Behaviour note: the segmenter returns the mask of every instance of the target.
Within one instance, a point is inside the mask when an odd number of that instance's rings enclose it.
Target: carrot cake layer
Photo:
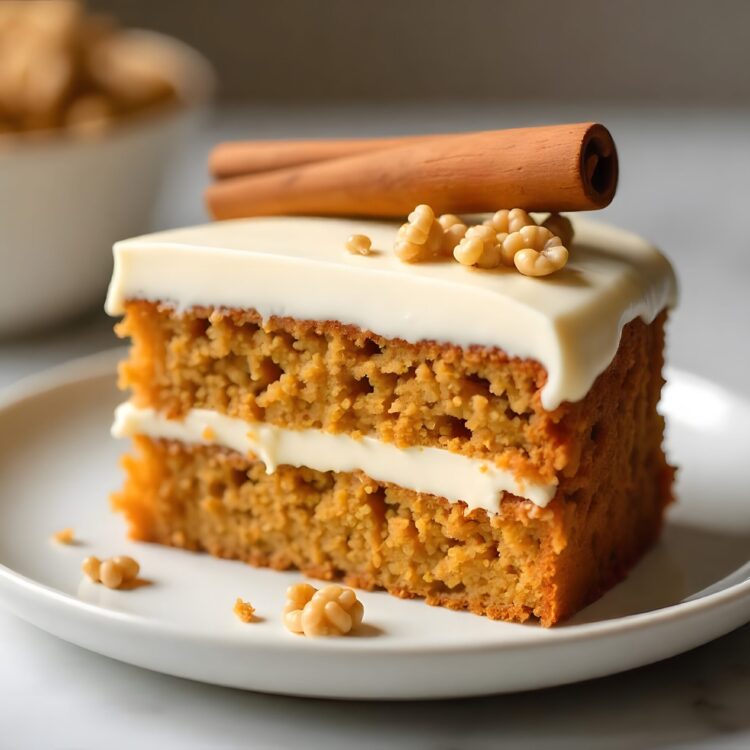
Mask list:
[[[656,411],[662,380],[664,321],[675,296],[674,276],[666,259],[644,240],[604,225],[577,220],[570,262],[551,278],[528,278],[508,269],[469,269],[451,262],[402,263],[390,252],[398,225],[337,219],[265,218],[227,222],[155,234],[117,244],[107,311],[124,317],[117,332],[132,339],[131,357],[120,367],[121,386],[132,389],[132,399],[118,409],[113,433],[136,438],[138,451],[126,460],[128,479],[114,504],[128,516],[133,536],[277,567],[296,566],[312,575],[328,576],[514,621],[534,616],[548,625],[573,612],[619,578],[658,534],[672,476],[662,451],[663,421]],[[343,244],[353,233],[369,236],[374,251],[365,257],[348,253]]]
[[[236,424],[195,412],[182,421],[162,421],[153,412],[121,407],[115,423],[118,435],[135,435],[135,451],[124,459],[127,478],[124,488],[113,497],[115,508],[127,516],[132,537],[282,569],[296,567],[312,577],[345,579],[348,584],[366,588],[382,587],[399,596],[425,596],[428,602],[517,622],[533,616],[546,626],[568,616],[622,578],[644,550],[658,537],[673,478],[661,449],[663,422],[655,408],[661,386],[662,320],[649,326],[639,323],[626,327],[618,356],[597,381],[588,402],[597,425],[582,438],[581,459],[574,474],[562,477],[553,499],[546,504],[501,491],[491,496],[479,475],[430,461],[425,475],[419,457],[410,467],[411,451],[396,461],[369,462],[367,442],[356,456],[368,470],[351,470],[339,434],[309,454],[301,431],[295,456],[303,456],[310,467],[300,467],[285,452],[296,445],[274,444],[275,433],[233,431]]]

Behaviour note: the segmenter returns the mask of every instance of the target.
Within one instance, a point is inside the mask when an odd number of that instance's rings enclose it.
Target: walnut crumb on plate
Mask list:
[[[119,589],[125,585],[135,582],[140,571],[140,566],[138,562],[129,556],[117,556],[103,560],[93,556],[88,556],[82,563],[81,570],[93,583],[100,583],[111,589]]]
[[[364,611],[363,606],[352,589],[332,584],[319,590],[306,582],[290,586],[287,591],[287,599],[284,609],[284,623],[287,630],[310,637],[329,636],[342,636],[357,628],[362,622]]]
[[[60,544],[67,545],[72,545],[75,541],[75,533],[72,527],[66,527],[55,532],[52,536],[52,540]]]
[[[254,619],[255,609],[250,602],[245,601],[241,598],[238,597],[235,602],[233,609],[233,611],[238,618],[244,623],[251,623]]]

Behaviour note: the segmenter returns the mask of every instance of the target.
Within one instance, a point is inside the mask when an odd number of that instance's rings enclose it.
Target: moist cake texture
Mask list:
[[[335,433],[373,436],[401,447],[416,445],[440,447],[469,456],[489,459],[498,458],[541,480],[550,481],[572,461],[570,435],[584,418],[580,404],[566,404],[551,412],[544,410],[537,395],[546,371],[537,362],[510,358],[501,350],[484,347],[468,349],[426,341],[415,344],[390,340],[339,323],[272,318],[264,323],[256,311],[192,309],[176,315],[172,307],[144,301],[127,302],[125,318],[117,329],[120,336],[130,336],[134,342],[132,356],[121,368],[121,386],[132,389],[135,403],[153,407],[175,419],[195,408],[211,409],[253,422],[266,422],[295,429],[316,428]]]
[[[132,339],[131,355],[120,367],[120,385],[133,391],[129,419],[119,421],[118,434],[135,436],[135,451],[125,459],[126,483],[112,501],[127,517],[133,537],[279,568],[297,567],[308,575],[425,599],[429,602],[515,622],[535,617],[546,626],[570,615],[619,580],[657,536],[671,495],[672,472],[662,452],[663,422],[656,409],[662,384],[665,311],[674,297],[674,280],[663,256],[631,235],[577,222],[571,262],[558,279],[510,279],[505,271],[446,270],[438,263],[403,271],[386,258],[349,256],[342,243],[352,233],[372,235],[376,254],[392,225],[334,220],[278,219],[240,221],[142,238],[120,245],[107,309],[124,317],[117,332]],[[322,434],[340,436],[342,449],[365,442],[375,458],[381,445],[412,453],[398,484],[374,457],[352,467],[320,452],[302,466],[294,460],[275,466],[269,447],[237,451],[208,424],[198,435],[174,429],[211,413],[250,436],[272,426],[315,441]],[[397,311],[377,307],[370,298],[353,310],[345,288],[358,278],[369,293],[375,275],[380,289],[412,289]],[[298,300],[294,269],[300,264],[309,278],[326,270],[345,279]],[[207,271],[196,286],[184,271],[160,276],[160,264],[177,256]],[[269,265],[287,264],[287,284],[264,290],[254,287]],[[433,313],[448,282],[456,305],[437,336]],[[465,477],[449,477],[439,463],[425,463],[429,456],[465,456]],[[493,471],[503,480],[491,503],[472,482]],[[221,265],[208,262],[220,256],[234,268],[235,282],[221,287]],[[472,326],[476,309],[462,301],[485,294],[482,319]],[[434,302],[412,326],[414,300]],[[280,254],[272,238],[286,231],[290,242]],[[309,239],[296,264],[294,252]]]

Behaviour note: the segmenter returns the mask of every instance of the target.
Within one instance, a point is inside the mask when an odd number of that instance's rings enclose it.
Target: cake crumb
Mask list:
[[[100,583],[111,589],[118,589],[136,580],[140,571],[140,564],[130,556],[116,556],[103,561],[94,556],[88,556],[82,563],[81,570],[93,583]]]
[[[234,614],[244,623],[250,623],[255,619],[254,617],[255,609],[250,602],[246,601],[238,597],[235,602],[233,609]]]
[[[201,432],[201,436],[203,440],[208,441],[212,441],[216,438],[216,434],[213,428],[207,425],[206,425]]]
[[[354,590],[334,584],[326,586],[320,591],[310,584],[303,583],[290,586],[287,591],[287,599],[284,609],[284,625],[290,632],[302,634],[309,637],[330,636],[342,636],[357,628],[362,622],[364,611],[363,604],[358,600]]]
[[[372,243],[371,238],[363,234],[352,234],[345,243],[345,248],[351,253],[366,256],[371,254]]]
[[[53,541],[63,545],[72,545],[75,541],[75,534],[73,528],[69,527],[66,527],[55,532],[52,536]]]
[[[222,502],[218,497],[213,496],[209,496],[202,499],[200,503],[201,509],[210,514],[216,516],[221,515],[224,509],[224,506]]]

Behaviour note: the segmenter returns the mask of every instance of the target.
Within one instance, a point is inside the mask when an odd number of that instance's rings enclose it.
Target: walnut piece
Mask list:
[[[83,560],[82,571],[91,581],[102,584],[109,588],[116,589],[135,580],[140,572],[140,566],[137,561],[128,556],[117,556],[103,561],[93,555]]]
[[[541,225],[545,227],[554,235],[560,238],[563,246],[569,246],[572,241],[574,233],[571,221],[568,217],[553,212]]]
[[[255,609],[250,602],[244,600],[238,597],[235,602],[233,609],[234,614],[244,623],[251,623],[254,619]]]
[[[514,255],[514,263],[519,272],[527,276],[546,276],[562,268],[566,265],[569,255],[567,249],[561,245],[547,245],[540,251],[530,248],[524,248]],[[554,238],[558,243],[560,238]]]
[[[345,248],[352,254],[357,254],[366,256],[371,254],[372,243],[371,238],[366,235],[360,234],[354,234],[350,236],[345,244]]]
[[[122,573],[124,582],[128,582],[136,579],[140,571],[140,566],[138,562],[131,557],[122,555],[112,558],[112,562],[119,567]]]
[[[287,629],[294,633],[300,633],[310,637],[345,635],[361,624],[364,612],[363,606],[352,589],[336,585],[329,585],[319,590],[309,584],[296,584],[287,589],[287,601],[284,608],[284,623]]]
[[[465,222],[459,217],[454,214],[445,214],[438,217],[438,222],[441,226],[443,230],[443,241],[441,249],[444,255],[449,255],[463,238],[466,233],[468,228]]]
[[[394,248],[398,258],[407,263],[423,262],[451,256],[462,265],[490,269],[504,265],[515,268],[524,275],[543,276],[560,269],[567,263],[568,255],[567,245],[572,241],[573,231],[570,220],[558,214],[551,214],[540,227],[527,212],[521,208],[501,209],[480,224],[469,226],[456,214],[447,214],[437,217],[431,206],[421,203],[409,214],[407,222],[399,228]],[[347,246],[354,253],[354,236],[349,239]]]
[[[81,567],[84,574],[93,582],[100,582],[100,573],[101,561],[96,556],[91,556],[84,559]]]
[[[470,266],[476,265],[485,268],[496,268],[500,263],[500,248],[498,244],[498,236],[492,225],[480,224],[469,228],[465,236],[453,251],[454,258],[463,265]]]
[[[523,227],[518,231],[507,235],[502,242],[501,253],[503,262],[507,265],[515,265],[518,271],[527,276],[545,276],[564,267],[568,259],[568,251],[562,244],[561,238],[555,235],[546,227],[533,225]]]
[[[176,98],[175,88],[164,76],[165,58],[160,46],[122,32],[111,17],[86,13],[82,3],[75,0],[46,0],[42,3],[23,0],[3,0],[0,4],[0,134],[56,128],[66,128],[79,135],[95,134],[111,127],[120,117]]]
[[[108,588],[117,589],[123,582],[124,577],[122,569],[111,558],[102,562],[100,566],[99,577],[100,582]]]
[[[69,545],[73,544],[75,540],[75,536],[73,528],[67,527],[55,532],[52,536],[53,541],[65,545]]]
[[[524,209],[517,208],[511,209],[502,209],[498,211],[488,220],[483,223],[493,227],[497,234],[503,233],[507,234],[519,231],[522,227],[527,226],[534,225],[535,222]]]
[[[426,204],[420,204],[409,214],[407,222],[400,227],[394,247],[396,254],[402,261],[411,263],[428,261],[443,257],[448,257],[468,229],[465,224],[457,215],[446,214],[436,218],[433,208]]]

